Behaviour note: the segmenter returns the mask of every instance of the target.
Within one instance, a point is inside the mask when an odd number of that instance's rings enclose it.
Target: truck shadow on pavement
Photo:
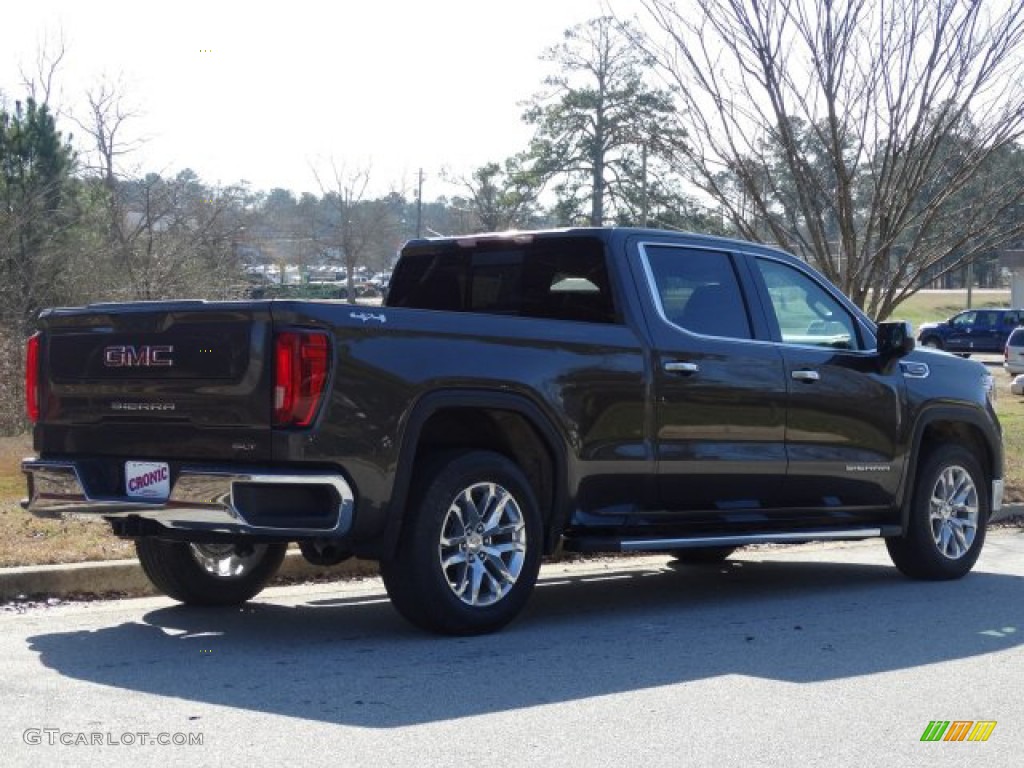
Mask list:
[[[380,589],[356,598],[316,598],[294,606],[260,601],[235,609],[159,608],[140,621],[100,629],[37,635],[28,641],[44,665],[70,678],[194,702],[365,727],[386,728],[448,720],[694,681],[720,675],[742,675],[804,683],[874,674],[1008,650],[1024,641],[1020,577],[977,572],[955,582],[923,583],[903,579],[889,566],[786,561],[743,561],[742,557],[715,567],[687,568],[617,566],[608,576],[543,576],[524,616],[499,634],[470,638],[441,638],[420,633],[401,621]]]

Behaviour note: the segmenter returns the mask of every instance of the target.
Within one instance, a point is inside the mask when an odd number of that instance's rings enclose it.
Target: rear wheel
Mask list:
[[[540,566],[542,531],[540,512],[532,488],[520,469],[506,457],[488,450],[449,455],[433,463],[415,485],[414,492],[419,501],[412,501],[396,556],[381,562],[381,575],[395,608],[412,623],[429,631],[466,636],[494,631],[511,621],[525,605],[535,583]]]
[[[722,547],[708,547],[672,550],[671,554],[676,561],[685,565],[702,565],[719,563],[727,559],[738,547],[724,546]]]
[[[984,542],[990,509],[989,496],[984,474],[971,452],[959,445],[943,444],[927,454],[918,472],[907,528],[904,536],[888,538],[886,542],[889,553],[896,567],[907,576],[920,579],[939,580],[959,578],[969,572],[979,557]]]
[[[195,605],[234,605],[242,603],[257,595],[278,570],[284,559],[287,543],[254,544],[246,543],[202,544],[148,538],[136,540],[136,551],[141,565],[148,578],[160,592],[183,603]]]

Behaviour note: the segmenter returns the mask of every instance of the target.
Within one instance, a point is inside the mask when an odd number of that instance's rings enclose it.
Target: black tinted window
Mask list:
[[[662,246],[646,246],[645,251],[663,314],[669,322],[695,333],[714,336],[743,339],[753,338],[745,304],[729,253]]]
[[[976,322],[976,326],[980,328],[993,328],[999,325],[1000,318],[998,313],[989,311],[984,311],[977,314]]]
[[[602,242],[588,238],[553,238],[524,243],[509,240],[487,241],[468,247],[450,243],[439,244],[439,251],[412,252],[404,255],[392,279],[387,306],[487,313],[606,323],[617,322]]]

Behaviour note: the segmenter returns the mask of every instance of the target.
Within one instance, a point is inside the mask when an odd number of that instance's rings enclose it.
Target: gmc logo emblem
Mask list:
[[[129,345],[117,345],[104,348],[103,353],[105,367],[173,367],[173,360],[171,356],[174,350],[173,345],[143,345],[138,347]]]

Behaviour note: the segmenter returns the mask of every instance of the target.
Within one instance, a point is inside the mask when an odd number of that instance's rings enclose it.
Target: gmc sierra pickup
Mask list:
[[[385,586],[398,612],[422,628],[457,635],[497,630],[521,611],[534,585],[542,557],[558,551],[666,551],[684,563],[715,562],[753,543],[883,538],[896,568],[915,579],[963,577],[979,557],[989,516],[1002,503],[1003,453],[991,375],[978,363],[933,350],[916,350],[909,324],[873,322],[808,265],[776,249],[734,240],[640,229],[573,229],[410,241],[404,248],[383,308],[328,301],[172,302],[97,305],[45,310],[28,345],[26,390],[37,458],[26,459],[27,509],[38,515],[83,515],[109,522],[115,535],[134,539],[141,564],[157,589],[186,604],[237,604],[255,596],[275,572],[290,541],[313,563],[334,563],[352,555],[379,560]]]

